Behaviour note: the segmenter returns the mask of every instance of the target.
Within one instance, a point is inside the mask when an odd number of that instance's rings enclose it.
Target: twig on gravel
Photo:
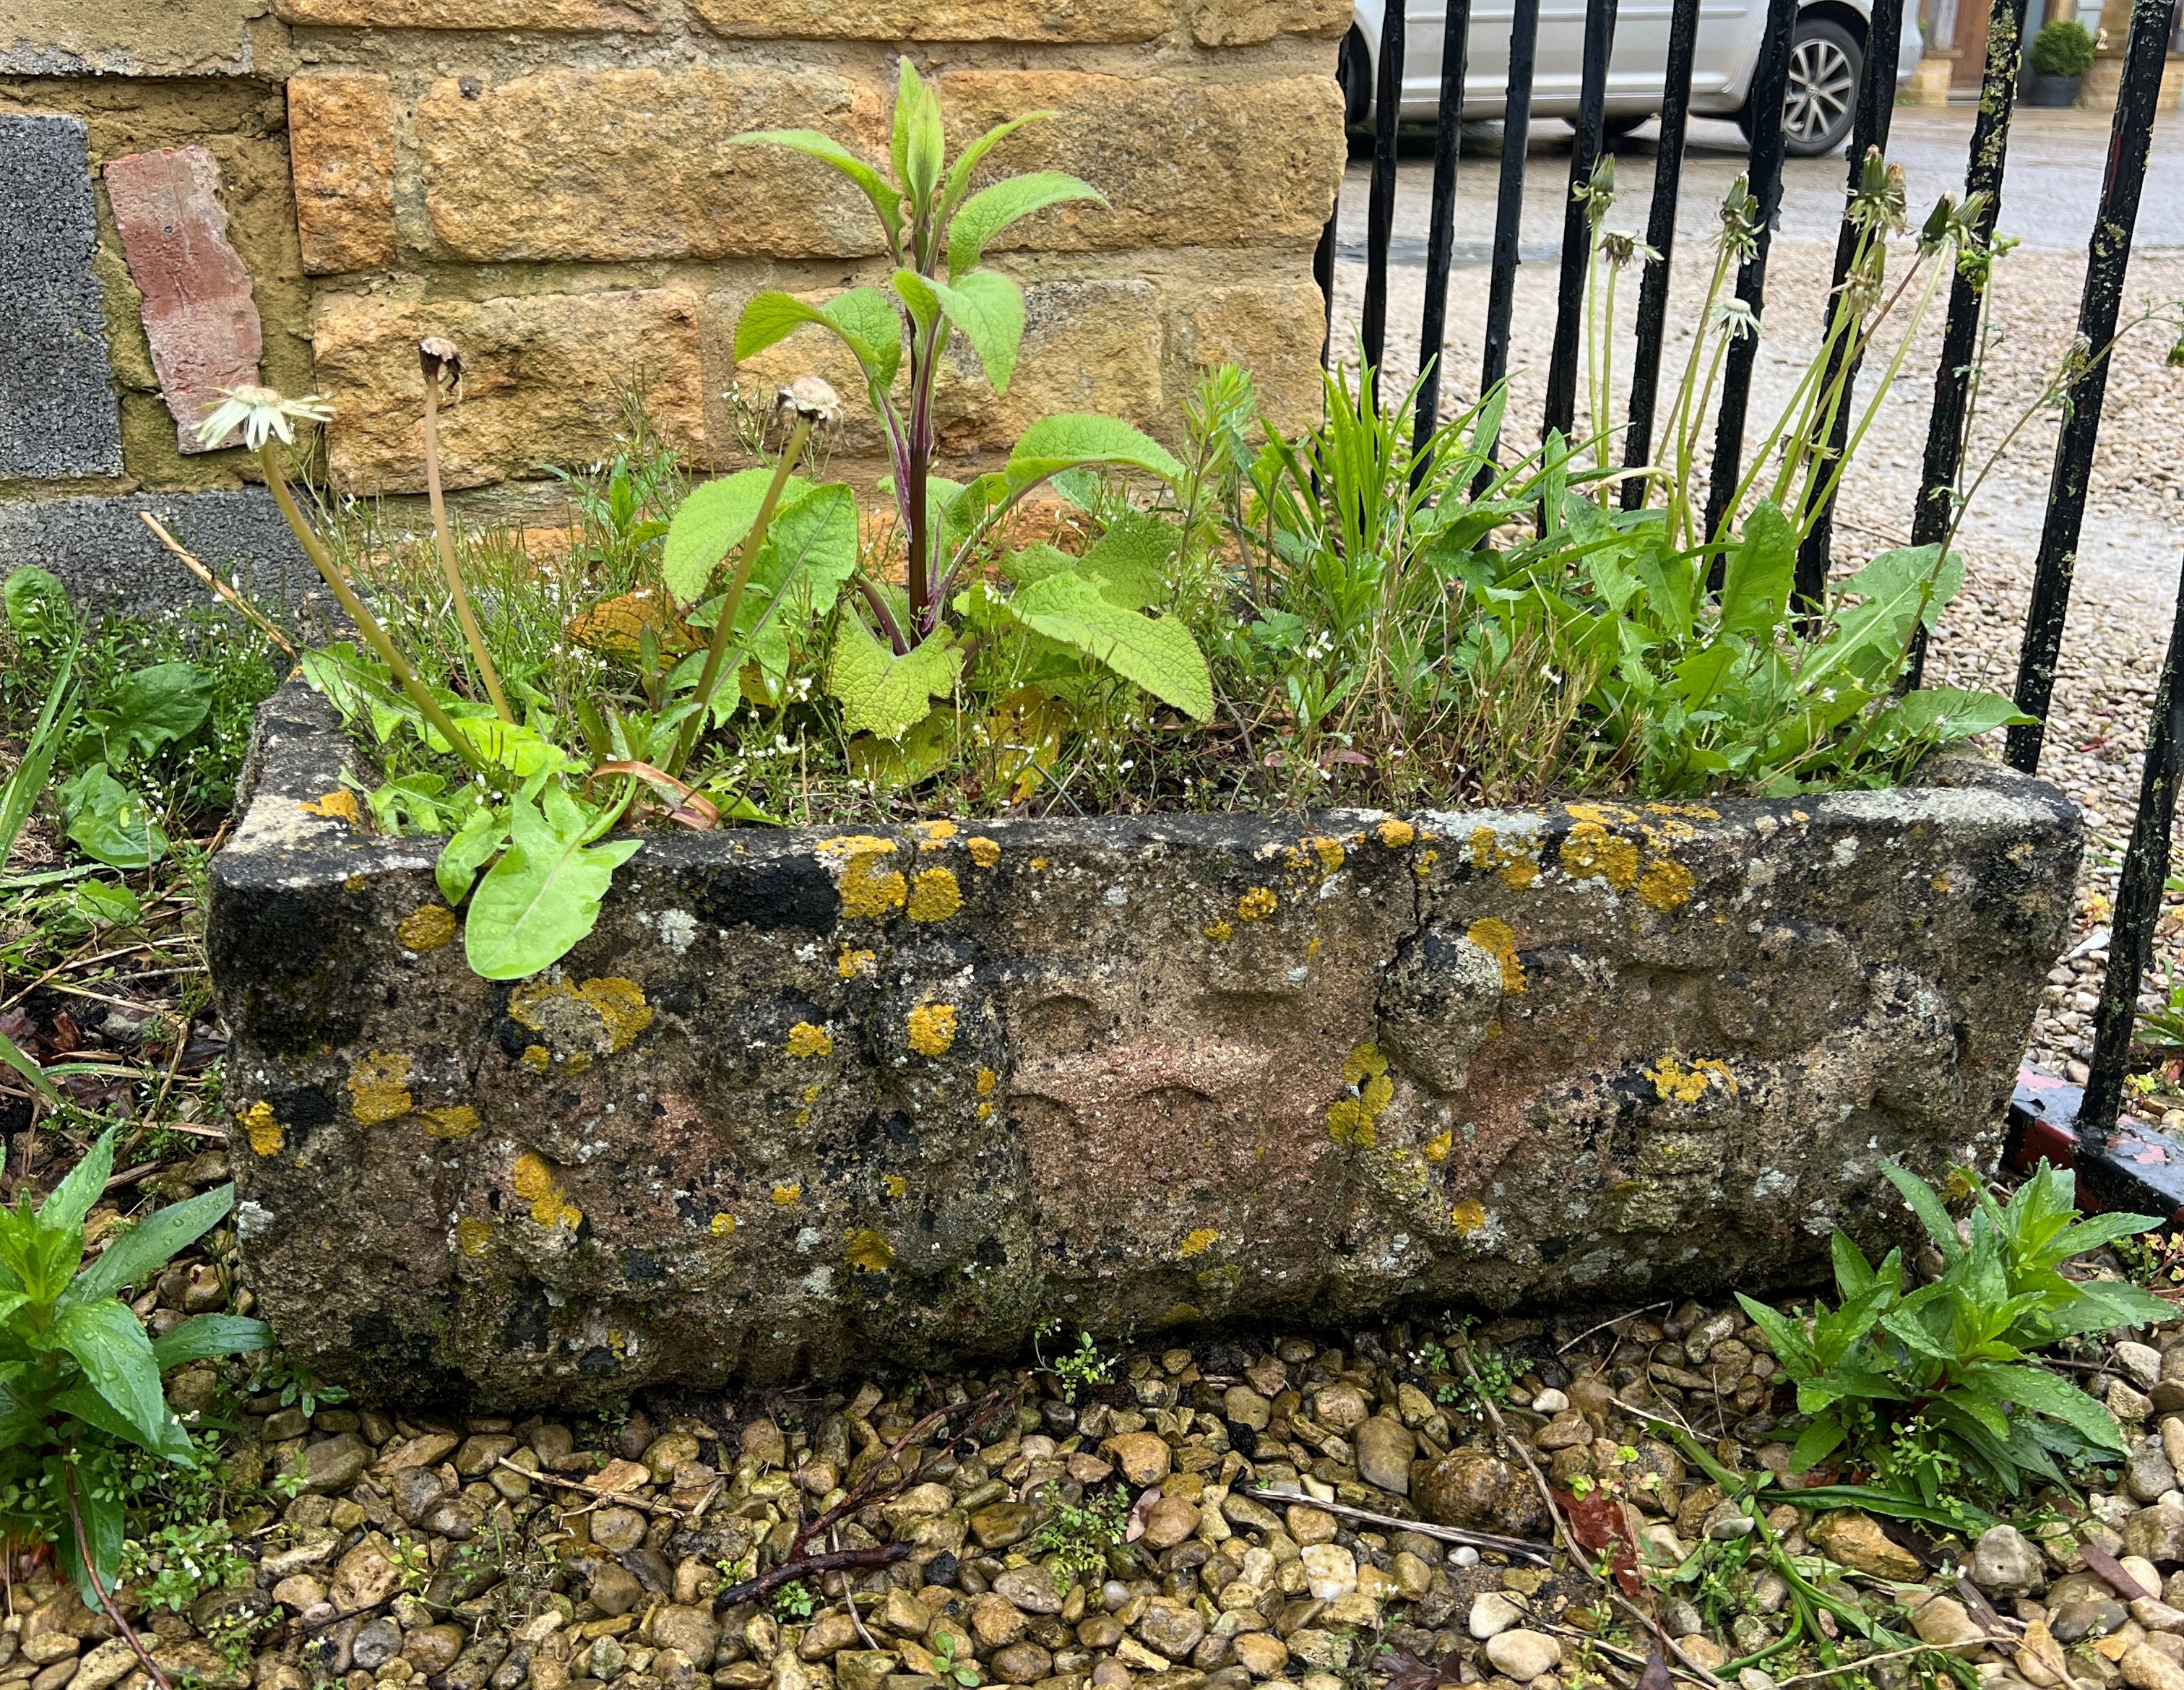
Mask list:
[[[1481,1532],[1402,1518],[1336,1503],[1322,1501],[1307,1494],[1256,1487],[1245,1492],[1246,1496],[1260,1500],[1300,1503],[1343,1518],[1415,1533],[1457,1545],[1524,1557],[1543,1565],[1550,1565],[1553,1545],[1527,1539]]]
[[[1623,1320],[1633,1319],[1658,1309],[1670,1307],[1674,1299],[1663,1299],[1659,1302],[1612,1317],[1589,1328],[1557,1347],[1556,1353],[1559,1355],[1566,1353],[1585,1339]]]
[[[1947,1653],[1951,1646],[1922,1643],[1902,1649],[1881,1653],[1776,1681],[1776,1690],[1786,1690],[1789,1686],[1861,1672],[1878,1663],[1928,1654]]]
[[[789,1561],[754,1578],[725,1588],[713,1598],[716,1609],[766,1597],[777,1589],[808,1576],[835,1570],[869,1570],[884,1568],[906,1558],[911,1552],[908,1543],[891,1543],[881,1546],[809,1556]]]
[[[1528,1442],[1513,1435],[1501,1414],[1498,1407],[1480,1377],[1472,1355],[1468,1334],[1460,1331],[1454,1334],[1457,1355],[1473,1385],[1474,1392],[1491,1424],[1500,1443],[1514,1451],[1531,1477],[1552,1521],[1557,1537],[1569,1554],[1572,1563],[1591,1572],[1591,1562],[1581,1551],[1545,1477],[1536,1464]]]
[[[525,1468],[504,1457],[495,1458],[497,1465],[523,1475],[526,1479],[583,1493],[605,1503],[628,1506],[646,1513],[681,1520],[686,1518],[682,1510],[629,1493],[608,1490],[539,1470]]]
[[[1646,1664],[1646,1658],[1605,1642],[1596,1637],[1572,1627],[1543,1620],[1535,1616],[1528,1616],[1527,1623],[1533,1628],[1582,1641],[1591,1648],[1619,1662],[1643,1669]],[[1687,1670],[1678,1675],[1711,1687],[1719,1685],[1719,1681],[1698,1670]],[[1679,1651],[1678,1660],[1685,1659]]]

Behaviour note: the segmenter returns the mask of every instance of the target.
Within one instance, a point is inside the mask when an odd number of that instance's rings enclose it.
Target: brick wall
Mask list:
[[[1315,412],[1321,307],[1309,263],[1343,160],[1332,53],[1350,14],[1338,0],[20,0],[0,30],[0,171],[32,157],[75,197],[0,192],[0,216],[35,245],[34,277],[0,269],[0,316],[38,344],[0,358],[0,566],[29,501],[243,490],[250,468],[237,452],[187,450],[176,422],[203,382],[255,352],[268,381],[331,396],[330,470],[344,491],[405,493],[420,487],[418,337],[446,333],[470,359],[463,403],[443,427],[452,487],[506,486],[599,455],[614,437],[621,389],[641,379],[661,426],[703,462],[738,461],[731,389],[764,393],[785,375],[839,365],[809,331],[739,370],[729,349],[740,305],[762,287],[820,297],[885,275],[869,210],[822,166],[787,153],[725,144],[751,127],[818,127],[868,155],[884,156],[896,56],[907,51],[938,88],[953,142],[1034,107],[1057,114],[1002,144],[995,167],[1068,169],[1102,192],[1107,205],[1056,207],[1018,226],[995,256],[1028,289],[1028,329],[1015,387],[997,402],[965,366],[942,388],[947,450],[975,461],[1047,410],[1101,409],[1172,436],[1196,369],[1232,357],[1256,371],[1273,410],[1293,420]],[[117,180],[166,217],[114,216]],[[842,449],[851,462],[877,443],[853,427]]]

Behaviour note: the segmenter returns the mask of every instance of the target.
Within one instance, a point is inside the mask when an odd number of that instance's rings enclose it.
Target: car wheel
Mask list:
[[[1361,31],[1353,28],[1345,38],[1339,53],[1336,77],[1343,95],[1345,125],[1354,127],[1364,125],[1370,117],[1373,103],[1374,74],[1370,51]]]
[[[1611,150],[1651,120],[1653,114],[1607,114],[1603,120],[1603,141]]]
[[[1863,67],[1863,47],[1842,25],[1829,19],[1809,17],[1799,20],[1793,35],[1784,114],[1786,151],[1791,157],[1817,157],[1843,150],[1854,120]]]

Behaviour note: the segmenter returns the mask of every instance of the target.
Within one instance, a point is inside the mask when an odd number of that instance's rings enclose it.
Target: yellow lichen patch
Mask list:
[[[1339,839],[1324,836],[1312,836],[1305,842],[1317,856],[1323,869],[1330,874],[1341,867],[1346,859],[1345,847]]]
[[[911,884],[907,896],[907,913],[912,922],[930,923],[942,921],[957,913],[961,906],[961,890],[956,877],[948,868],[937,867],[919,872]]]
[[[572,1230],[582,1223],[582,1211],[570,1202],[543,1159],[534,1152],[525,1152],[517,1157],[511,1169],[511,1185],[516,1196],[529,1202],[532,1222],[543,1227],[566,1226]]]
[[[998,1084],[998,1075],[992,1068],[982,1066],[978,1071],[975,1080],[975,1088],[978,1095],[982,1097],[991,1096]]]
[[[1376,1120],[1392,1100],[1393,1086],[1386,1060],[1373,1044],[1368,1042],[1355,1048],[1345,1063],[1342,1082],[1350,1093],[1329,1107],[1327,1119],[1331,1138],[1336,1142],[1370,1149],[1377,1144]]]
[[[477,1131],[482,1124],[475,1109],[462,1104],[426,1109],[421,1113],[428,1135],[438,1139],[453,1141],[467,1137]]]
[[[354,1063],[346,1080],[357,1120],[363,1124],[375,1124],[408,1113],[415,1102],[407,1088],[411,1069],[410,1057],[401,1052],[374,1052]]]
[[[1644,808],[1648,814],[1664,817],[1685,817],[1699,820],[1719,820],[1719,811],[1708,806],[1654,801],[1646,804]]]
[[[1034,872],[1045,872],[1049,867],[1049,860],[1043,856],[1034,856],[1031,859],[1029,866]]]
[[[775,1205],[784,1208],[793,1206],[800,1201],[803,1194],[800,1182],[788,1182],[777,1185],[772,1189],[771,1200]]]
[[[586,980],[578,984],[540,980],[520,984],[510,994],[509,1014],[521,1024],[545,1037],[565,1054],[606,1054],[625,1051],[650,1023],[655,1014],[637,983],[618,976]]]
[[[452,940],[457,930],[457,921],[452,912],[440,905],[426,904],[412,912],[398,925],[397,936],[403,946],[413,951],[424,952],[443,947]]]
[[[920,851],[938,851],[950,839],[956,836],[960,830],[954,822],[944,820],[931,820],[912,823],[914,828],[922,836],[917,847]]]
[[[1315,935],[1307,941],[1305,954],[1307,962],[1316,961],[1322,948],[1322,940],[1320,936]]]
[[[905,903],[909,889],[904,875],[889,864],[897,848],[894,841],[874,835],[847,835],[825,840],[816,848],[821,856],[836,865],[837,885],[843,916],[855,918],[881,919]]]
[[[896,1198],[904,1196],[907,1188],[906,1178],[900,1174],[887,1174],[883,1176],[882,1183],[883,1194],[889,1198]]]
[[[1638,848],[1633,841],[1611,834],[1601,823],[1585,819],[1574,827],[1559,850],[1561,865],[1573,879],[1603,878],[1618,892],[1628,890],[1636,880],[1638,871]],[[1585,806],[1570,808],[1598,809],[1602,806]]]
[[[1930,883],[1931,889],[1936,893],[1946,894],[1953,890],[1953,882],[1947,873],[1934,875]]]
[[[276,1118],[270,1103],[261,1099],[237,1117],[244,1129],[254,1152],[262,1157],[275,1156],[284,1147],[285,1135],[281,1124]]]
[[[1437,1163],[1446,1160],[1452,1149],[1453,1134],[1451,1129],[1445,1129],[1425,1145],[1424,1153],[1428,1162]]]
[[[912,1008],[907,1018],[908,1040],[913,1051],[927,1057],[939,1057],[951,1047],[956,1034],[957,1013],[953,1006],[943,1003],[928,1003]]]
[[[1518,956],[1514,932],[1507,923],[1495,918],[1486,918],[1471,924],[1466,934],[1468,941],[1496,957],[1500,966],[1502,989],[1505,994],[1518,994],[1525,991],[1526,973]]]
[[[976,1112],[977,1118],[981,1123],[991,1120],[994,1113],[994,1104],[989,1101],[978,1103]]]
[[[1637,820],[1637,812],[1617,805],[1586,802],[1565,805],[1565,812],[1574,821],[1604,826],[1627,824]]]
[[[1460,1235],[1468,1235],[1483,1227],[1486,1221],[1486,1213],[1483,1205],[1475,1199],[1466,1199],[1457,1203],[1451,1207],[1450,1220],[1452,1229]]]
[[[895,1254],[885,1238],[878,1231],[869,1229],[858,1229],[848,1233],[843,1257],[851,1267],[861,1272],[880,1272],[894,1266]]]
[[[733,1215],[725,1212],[719,1212],[712,1216],[710,1224],[710,1231],[712,1235],[717,1237],[727,1235],[736,1230],[738,1223]]]
[[[1203,936],[1214,942],[1226,942],[1233,937],[1234,929],[1230,923],[1224,919],[1217,919],[1202,926],[1201,930]]]
[[[1668,857],[1654,857],[1647,862],[1639,880],[1638,894],[1641,900],[1654,909],[1666,912],[1688,903],[1694,890],[1695,878],[1688,868]]]
[[[457,1247],[463,1256],[474,1258],[482,1255],[491,1247],[492,1230],[489,1223],[477,1217],[465,1217],[459,1221],[456,1230]]]
[[[354,827],[361,827],[360,810],[355,795],[345,789],[337,789],[326,794],[317,800],[299,803],[299,808],[307,813],[331,819],[341,820]]]
[[[837,975],[844,979],[850,979],[872,972],[876,962],[875,953],[870,950],[844,947],[836,961]]]
[[[1540,870],[1536,862],[1527,859],[1506,864],[1499,871],[1500,878],[1512,890],[1527,890],[1537,879]]]
[[[1659,826],[1644,825],[1641,829],[1647,845],[1654,850],[1664,850],[1669,845],[1686,842],[1696,837],[1696,829],[1687,822],[1674,819],[1663,821]]]
[[[351,894],[359,894],[366,890],[370,884],[367,877],[361,873],[353,873],[344,878],[343,890]]]
[[[1387,848],[1401,850],[1409,846],[1415,841],[1416,831],[1412,823],[1403,820],[1390,818],[1379,823],[1375,830],[1379,841]]]
[[[1276,895],[1269,888],[1252,887],[1239,898],[1236,908],[1237,919],[1245,923],[1258,921],[1273,913],[1279,905]]]
[[[967,840],[967,849],[973,860],[981,868],[990,868],[997,863],[1001,855],[1001,847],[996,840],[986,836],[974,836]]]
[[[519,1059],[520,1065],[533,1074],[543,1075],[549,1071],[551,1064],[550,1054],[543,1046],[532,1045],[526,1047]]]
[[[1718,1059],[1701,1057],[1685,1064],[1674,1051],[1663,1054],[1654,1066],[1641,1071],[1653,1082],[1660,1100],[1690,1104],[1699,1102],[1711,1086],[1718,1085],[1735,1096],[1739,1085],[1728,1064]]]
[[[801,1059],[831,1055],[833,1047],[833,1040],[825,1029],[811,1023],[800,1021],[790,1029],[786,1040],[787,1052],[790,1057]]]
[[[800,1095],[802,1102],[808,1105],[816,1102],[822,1089],[822,1084],[815,1082],[805,1087]]]
[[[1177,1253],[1181,1258],[1190,1258],[1203,1254],[1217,1242],[1220,1235],[1217,1229],[1200,1228],[1191,1231],[1179,1242]]]
[[[1414,871],[1421,878],[1429,876],[1435,867],[1439,859],[1439,851],[1429,850],[1420,855],[1414,866]]]

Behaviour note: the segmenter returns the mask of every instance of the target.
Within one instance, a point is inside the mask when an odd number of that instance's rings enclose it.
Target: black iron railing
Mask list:
[[[2071,375],[2014,694],[2020,708],[2044,722],[2052,699],[2081,525],[2176,0],[2136,0],[2079,316],[2080,366]],[[2166,878],[2184,737],[2184,596],[2150,722],[2143,790],[2117,895],[2107,973],[2077,1129],[2077,1156],[2098,1163],[2117,1127],[2137,1008]],[[1641,280],[1623,465],[1645,465],[1652,449],[1681,170],[1699,18],[1699,0],[1674,0],[1663,77],[1658,159],[1646,239],[1652,252]],[[1589,0],[1542,431],[1573,429],[1591,243],[1583,199],[1606,136],[1605,99],[1617,0]],[[1443,35],[1414,437],[1422,447],[1439,421],[1463,86],[1473,16],[1470,0],[1449,0]],[[1508,71],[1479,391],[1507,376],[1540,0],[1516,0],[1508,42]],[[1961,270],[1953,282],[1912,531],[1913,544],[1934,544],[1953,527],[1981,304],[1975,276]],[[1735,293],[1755,320],[1764,314],[1769,239],[1780,205],[1785,148],[1782,124],[1799,0],[1769,0],[1752,90],[1750,192],[1758,204],[1756,239],[1736,276]],[[1385,352],[1406,24],[1403,0],[1387,0],[1377,74],[1361,352],[1376,372]],[[1983,238],[1997,227],[2027,0],[1992,0],[1984,81],[1963,185]],[[1887,148],[1904,0],[1874,0],[1848,159],[1853,194],[1868,148]],[[1757,336],[1732,339],[1724,362],[1706,512],[1707,533],[1719,533],[1741,479]],[[1799,552],[1797,591],[1816,603],[1829,578],[1833,531],[1830,489]],[[2010,729],[2006,759],[2020,771],[2036,772],[2045,726]],[[1840,291],[1858,242],[1847,198],[1831,284]],[[1332,309],[1336,223],[1331,215],[1314,265]],[[2184,1216],[2184,1150],[2168,1185],[2137,1183]],[[1830,450],[1841,452],[1852,406],[1837,406]],[[1634,476],[1623,485],[1625,508],[1643,503],[1644,482]],[[1914,684],[1925,663],[1923,632],[1913,653]],[[1830,360],[1849,356],[1847,336],[1834,337]]]

